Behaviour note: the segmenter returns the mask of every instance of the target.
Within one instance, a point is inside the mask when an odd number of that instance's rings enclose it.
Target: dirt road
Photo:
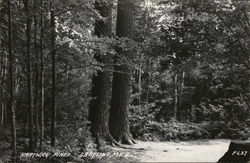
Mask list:
[[[196,140],[198,141],[178,142],[146,142],[138,141],[136,145],[130,146],[125,146],[130,149],[113,148],[113,150],[121,152],[125,152],[130,156],[125,160],[129,161],[150,162],[217,162],[222,155],[227,151],[230,141],[228,140]]]

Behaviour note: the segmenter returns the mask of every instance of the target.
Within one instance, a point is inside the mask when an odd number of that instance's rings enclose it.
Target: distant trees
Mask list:
[[[29,149],[24,149],[31,151],[36,149],[39,141],[41,151],[45,142],[45,136],[51,138],[51,146],[56,147],[56,129],[55,122],[61,118],[56,117],[56,101],[57,84],[59,83],[59,89],[60,95],[71,94],[66,98],[74,96],[77,97],[77,101],[70,99],[65,103],[65,96],[61,96],[63,103],[59,106],[62,111],[58,114],[63,114],[66,109],[70,108],[74,111],[69,115],[61,117],[70,119],[70,123],[66,123],[70,125],[74,124],[75,128],[69,127],[71,129],[77,130],[82,127],[85,132],[86,123],[88,96],[87,97],[90,82],[89,77],[94,70],[85,71],[82,69],[75,71],[75,67],[78,63],[83,64],[85,63],[89,65],[93,61],[90,50],[94,47],[80,46],[79,40],[85,40],[90,36],[87,34],[90,27],[80,29],[87,29],[83,31],[82,39],[77,40],[78,36],[71,33],[72,31],[65,30],[67,26],[66,21],[78,14],[73,12],[68,15],[62,10],[66,6],[71,6],[67,10],[76,4],[78,7],[83,6],[89,6],[88,11],[81,9],[76,10],[84,13],[93,14],[92,17],[97,16],[93,7],[91,6],[92,2],[85,2],[79,5],[75,1],[64,6],[60,6],[58,2],[50,6],[48,0],[36,0],[32,1],[28,0],[21,2],[15,0],[11,1],[5,0],[0,2],[1,6],[0,11],[0,17],[1,21],[0,26],[0,50],[1,54],[0,59],[0,105],[0,114],[1,126],[10,126],[12,129],[12,144],[14,154],[18,152],[16,149],[16,135],[20,135],[25,138],[28,138],[29,144]],[[73,19],[75,27],[70,27],[76,31],[80,19]],[[66,56],[60,57],[55,55],[57,49]],[[65,88],[62,84],[65,80],[68,85],[73,85],[74,87]],[[73,122],[71,115],[79,115],[78,119]],[[74,40],[74,47],[70,46],[69,41]],[[81,121],[81,127],[77,126],[75,121]],[[82,137],[88,136],[88,132],[81,133]],[[75,55],[72,61],[68,54]],[[63,15],[68,18],[65,20],[59,16]],[[65,34],[70,37],[65,42]],[[60,61],[59,64],[56,63],[58,57]],[[50,108],[51,111],[45,111],[46,108]],[[75,85],[76,81],[82,85]],[[81,139],[84,144],[86,139]],[[48,136],[48,130],[52,132]],[[56,80],[58,76],[61,80]],[[21,148],[27,148],[25,145]],[[23,130],[22,134],[19,129]],[[84,55],[80,54],[84,51]],[[92,22],[86,18],[87,21]]]

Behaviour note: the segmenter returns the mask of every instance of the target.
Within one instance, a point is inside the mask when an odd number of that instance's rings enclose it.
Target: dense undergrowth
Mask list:
[[[156,108],[146,107],[140,110],[136,107],[132,107],[130,110],[130,128],[133,135],[136,139],[147,141],[171,141],[178,140],[185,141],[201,139],[240,139],[244,140],[248,138],[247,123],[244,118],[248,114],[242,111],[236,116],[230,118],[230,114],[227,113],[228,111],[226,107],[218,109],[211,109],[212,105],[210,105],[210,108],[200,108],[196,107],[197,111],[194,113],[199,114],[200,120],[193,120],[187,117],[185,121],[177,120],[173,118],[169,120],[163,119],[158,119],[159,115],[164,118],[164,113],[163,115],[160,108],[156,112]],[[168,117],[165,115],[166,119]]]
[[[145,126],[140,129],[137,129],[141,127],[137,126],[133,126],[131,130],[134,135],[138,139],[146,141],[168,141],[179,140],[184,141],[202,139],[223,139],[221,138],[230,139],[247,139],[248,136],[245,128],[231,128],[227,126],[221,122],[203,123],[192,123],[188,122],[184,123],[173,120],[170,121],[166,123],[156,122],[150,121],[145,124]]]

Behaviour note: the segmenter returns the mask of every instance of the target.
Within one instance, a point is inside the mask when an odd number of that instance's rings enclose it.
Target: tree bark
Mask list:
[[[25,5],[26,23],[26,46],[27,64],[27,81],[28,95],[28,99],[29,117],[29,144],[30,150],[33,150],[33,112],[33,91],[32,74],[32,67],[31,50],[31,27],[32,23],[30,7],[30,2],[29,0],[25,0]]]
[[[9,82],[10,92],[9,90],[10,96],[10,101],[9,99],[11,112],[12,121],[11,125],[12,131],[12,144],[14,158],[16,155],[16,121],[14,103],[14,81],[13,66],[14,58],[13,60],[12,45],[12,19],[11,4],[10,0],[8,0],[8,42],[9,60]]]
[[[115,63],[114,68],[112,92],[111,106],[109,122],[110,131],[115,140],[119,142],[127,144],[131,144],[135,143],[131,135],[129,127],[128,110],[129,104],[130,90],[131,74],[131,70],[128,64],[119,61],[117,55],[114,60]],[[118,0],[117,24],[116,31],[118,37],[126,37],[132,39],[134,36],[134,16],[133,12],[134,8],[134,0]],[[117,49],[117,54],[125,56],[130,53],[121,49]]]
[[[140,58],[139,70],[138,81],[138,95],[139,93],[138,98],[138,108],[140,112],[141,110],[141,101],[142,87],[142,66],[143,54],[139,54],[141,55]]]
[[[0,91],[1,89],[0,94],[0,99],[1,101],[0,106],[1,110],[0,125],[3,126],[4,124],[4,116],[5,118],[4,112],[5,102],[6,104],[5,100],[4,91],[3,87],[4,88],[6,84],[5,78],[6,74],[6,57],[3,45],[3,40],[1,40],[0,43],[1,49],[0,49],[2,53],[1,56],[1,65],[0,69],[1,67],[0,78],[1,82],[0,85],[1,83]],[[2,21],[2,18],[1,19]]]
[[[34,15],[34,54],[35,52],[34,56],[36,56],[35,63],[35,102],[34,100],[35,106],[35,137],[35,148],[37,148],[38,140],[38,127],[39,129],[38,122],[38,105],[39,83],[39,75],[38,60],[39,56],[38,52],[37,35],[38,24],[37,19],[37,13],[38,9],[37,4],[37,0],[34,0],[33,3],[35,12]]]
[[[174,96],[174,119],[177,119],[178,103],[178,85],[177,87],[178,74],[176,74],[174,80],[174,88],[175,86],[174,93],[175,91]]]
[[[181,92],[182,94],[185,86],[185,76],[186,74],[184,70],[183,69],[182,75],[182,79],[181,88]]]
[[[40,18],[40,97],[40,131],[40,147],[39,147],[41,151],[43,150],[43,146],[44,132],[44,57],[43,50],[44,28],[44,15],[43,10],[42,11],[41,9]],[[43,0],[40,1],[41,5],[41,8],[43,9],[44,5],[44,4]]]
[[[4,75],[3,71],[4,73],[4,60],[3,62],[4,58],[4,53],[2,47],[3,47],[1,38],[0,40],[0,56],[1,54],[0,59],[0,87],[1,85],[0,90],[0,125],[3,126],[3,122],[2,120],[4,116],[2,115],[4,115],[3,112],[3,107],[2,107],[3,105],[2,104],[4,103],[3,90],[1,87],[5,84],[4,83],[3,77]],[[1,29],[2,23],[1,25],[2,19],[0,14],[0,34],[2,33],[1,30]],[[1,15],[1,11],[0,9],[0,13]]]
[[[8,72],[7,74],[8,68],[8,56],[6,55],[6,51],[7,51],[4,43],[6,42],[5,39],[5,37],[2,37],[0,41],[1,53],[2,59],[1,70],[1,88],[0,86],[1,93],[1,112],[2,110],[1,119],[1,123],[2,127],[5,123],[6,121],[6,124],[8,120],[6,107],[8,102],[6,98],[6,92],[5,88],[7,85],[7,78]],[[0,35],[5,34],[5,31],[3,26],[4,24],[4,12],[5,14],[3,7],[1,8],[0,9]],[[12,19],[11,15],[8,15],[11,17],[9,18]],[[10,27],[13,24],[9,24]],[[4,3],[3,1],[0,3]],[[11,22],[13,20],[11,20],[9,21]]]
[[[148,71],[147,83],[146,96],[146,100],[145,98],[146,104],[148,104],[149,98],[150,89],[152,74],[152,60],[153,59],[149,58],[148,63],[148,69],[147,67]]]
[[[109,72],[110,66],[111,58],[110,54],[99,54],[101,53],[96,51],[95,58],[102,66],[103,70],[98,72],[93,77],[92,95],[93,99],[90,104],[90,115],[89,115],[91,123],[91,130],[92,134],[96,139],[99,148],[101,146],[101,142],[99,139],[109,142],[116,145],[116,143],[109,132],[108,120],[109,118],[110,93],[111,88],[110,87],[110,70]],[[108,20],[105,21],[101,20],[97,20],[95,26],[95,34],[99,37],[112,37],[112,9],[113,1],[109,2],[99,1],[95,1],[95,7],[102,17],[104,17]]]
[[[51,146],[54,147],[55,145],[55,137],[56,119],[56,51],[55,44],[56,39],[55,22],[55,18],[53,6],[53,2],[51,0],[50,4],[51,6],[51,23],[50,21],[51,29],[51,48],[52,66],[52,101],[51,118]]]

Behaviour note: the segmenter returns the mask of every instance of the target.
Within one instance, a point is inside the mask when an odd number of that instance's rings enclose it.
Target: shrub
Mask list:
[[[136,134],[140,136],[136,137],[136,138],[147,141],[162,141],[181,140],[185,140],[183,141],[189,140],[200,139],[204,139],[209,137],[209,133],[205,130],[194,123],[181,123],[177,121],[173,120],[172,120],[167,123],[164,123],[152,121],[148,121],[143,128],[143,133],[138,134]],[[132,130],[131,130],[133,134],[136,131]]]

